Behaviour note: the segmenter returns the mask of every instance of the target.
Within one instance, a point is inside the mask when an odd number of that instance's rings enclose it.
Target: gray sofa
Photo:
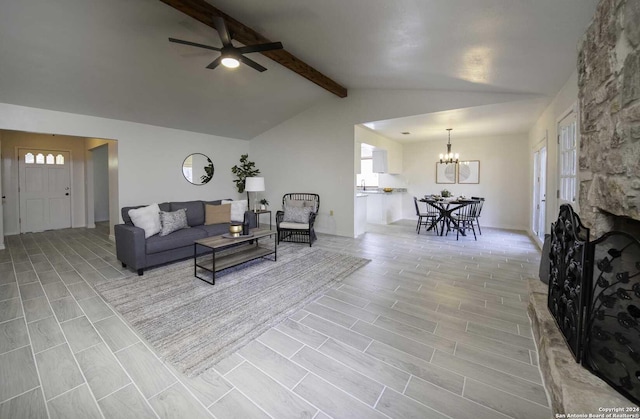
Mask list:
[[[159,204],[160,211],[175,211],[182,208],[187,208],[187,221],[190,228],[175,231],[165,236],[155,235],[145,239],[144,230],[134,226],[128,213],[132,209],[143,207],[145,205],[126,207],[122,207],[121,212],[124,224],[114,225],[117,258],[121,262],[123,267],[129,267],[137,271],[138,275],[142,275],[146,268],[191,257],[193,257],[194,248],[193,244],[195,240],[217,235],[228,233],[230,223],[205,225],[205,204],[219,205],[222,200],[212,201],[167,202]],[[256,228],[256,216],[248,210],[244,216],[244,223],[250,228]],[[203,248],[198,253],[203,253],[207,250]]]

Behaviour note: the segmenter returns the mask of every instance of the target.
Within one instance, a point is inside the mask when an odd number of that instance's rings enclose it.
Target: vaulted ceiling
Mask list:
[[[216,46],[220,46],[216,31],[158,0],[22,0],[18,1],[0,0],[0,102],[131,121],[243,139],[250,139],[316,103],[336,96],[260,54],[251,54],[251,58],[269,69],[263,74],[245,66],[233,70],[205,68],[218,53],[167,42],[168,36]],[[334,0],[312,1],[286,0],[218,0],[209,2],[270,40],[283,42],[285,49],[348,89],[427,89],[538,94],[548,98],[557,92],[575,68],[577,45],[594,12],[597,0],[546,0],[524,1],[502,0]],[[475,112],[485,118],[486,112]]]

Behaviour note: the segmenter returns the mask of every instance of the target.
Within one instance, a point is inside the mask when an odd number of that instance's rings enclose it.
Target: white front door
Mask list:
[[[21,233],[67,228],[71,227],[70,166],[70,153],[62,151],[27,149],[19,149],[18,157],[19,161],[20,227]]]

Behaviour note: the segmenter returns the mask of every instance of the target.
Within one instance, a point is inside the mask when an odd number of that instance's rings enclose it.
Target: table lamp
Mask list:
[[[258,196],[257,192],[265,191],[265,186],[264,177],[246,177],[245,180],[245,189],[248,194],[248,200],[249,198],[249,192],[256,192],[254,203],[254,212],[258,211],[257,210]]]

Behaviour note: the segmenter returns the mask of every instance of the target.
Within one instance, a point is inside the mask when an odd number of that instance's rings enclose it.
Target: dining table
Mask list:
[[[427,231],[435,228],[437,234],[438,232],[438,224],[442,225],[439,234],[442,237],[446,226],[448,232],[452,230],[459,230],[461,235],[466,235],[464,229],[460,229],[458,221],[453,217],[453,213],[466,205],[472,204],[475,201],[458,198],[434,198],[426,196],[420,200],[418,200],[434,208],[439,212],[439,216],[435,219],[427,229]]]

